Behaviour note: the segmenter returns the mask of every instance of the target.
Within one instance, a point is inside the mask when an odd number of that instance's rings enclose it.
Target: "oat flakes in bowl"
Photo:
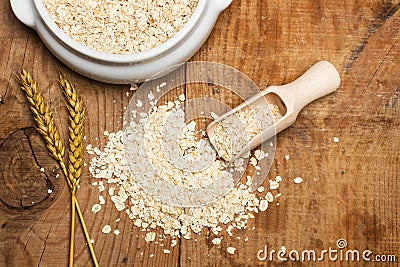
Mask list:
[[[153,48],[163,43],[175,35],[186,24],[193,13],[198,3],[198,0],[175,0],[171,1],[161,0],[150,1],[140,0],[120,0],[114,1],[108,0],[104,1],[100,0],[79,1],[61,0],[42,0],[51,17],[60,29],[77,42],[98,51],[113,54],[133,54]]]
[[[135,3],[131,0],[121,1],[102,1],[100,6],[98,1],[71,1],[63,6],[55,7],[54,12],[59,12],[61,17],[65,19],[63,25],[54,21],[51,14],[45,4],[49,5],[50,1],[34,0],[10,0],[12,9],[17,18],[26,25],[36,30],[44,43],[55,56],[68,66],[87,77],[106,82],[123,84],[141,82],[154,78],[159,74],[172,66],[185,62],[199,49],[208,37],[220,13],[229,6],[232,0],[176,0],[186,6],[183,16],[168,22],[170,26],[160,23],[159,27],[150,27],[151,23],[155,22],[159,15],[143,15],[143,19],[135,20],[136,27],[132,21],[132,27],[142,29],[141,25],[147,25],[141,35],[149,38],[151,44],[141,44],[137,47],[133,48],[127,44],[127,36],[131,36],[127,28],[121,26],[116,30],[123,34],[117,37],[107,37],[107,32],[103,36],[98,27],[103,23],[105,28],[109,27],[108,23],[115,23],[124,14],[135,12],[126,10],[124,4]],[[103,10],[100,16],[103,22],[94,20],[92,22],[99,25],[87,28],[95,33],[89,37],[74,37],[86,41],[85,45],[79,42],[64,32],[74,31],[78,36],[81,29],[77,25],[67,26],[70,18],[69,9],[76,2],[81,9],[85,6],[86,10],[95,9],[102,9],[103,5],[114,3],[124,3],[119,18],[107,16],[109,10]],[[82,24],[88,23],[85,19],[91,18],[91,12],[88,16],[82,16],[78,22]],[[157,37],[150,34],[164,28],[168,30],[164,33],[160,33]],[[150,1],[139,1],[137,5],[149,5]],[[128,40],[131,44],[136,41]],[[102,48],[92,49],[97,46]],[[64,1],[57,0],[55,3]],[[193,12],[189,15],[189,10]],[[104,46],[104,41],[108,42]]]

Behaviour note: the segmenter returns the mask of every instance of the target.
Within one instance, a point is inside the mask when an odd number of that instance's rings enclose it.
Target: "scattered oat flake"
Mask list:
[[[279,183],[276,181],[270,180],[269,182],[270,186],[268,187],[272,190],[276,190],[275,189],[279,188]]]
[[[142,101],[138,99],[137,103],[136,104],[137,108],[138,106],[139,108],[143,106],[143,102]]]
[[[171,251],[167,249],[163,249],[163,253],[166,254],[170,254],[171,252]]]
[[[267,192],[266,197],[265,195],[265,199],[269,202],[273,202],[274,198],[271,192]]]
[[[232,247],[228,247],[227,250],[228,253],[232,255],[235,253],[236,249],[237,248]]]
[[[115,228],[114,233],[117,237],[120,233],[121,232],[117,229],[116,230]]]
[[[256,150],[254,153],[254,155],[257,160],[261,160],[265,158],[266,155],[264,151],[260,150]]]
[[[109,225],[105,225],[102,229],[102,233],[103,233],[107,234],[111,232],[111,226]]]
[[[115,188],[114,187],[110,187],[108,190],[109,195],[112,196],[114,195]]]
[[[104,205],[105,204],[105,200],[103,196],[99,195],[99,203],[100,205]]]
[[[50,194],[54,191],[52,189],[48,189],[47,193],[48,191],[48,194]]]
[[[173,239],[172,241],[171,239],[171,247],[175,247],[177,244],[177,240]]]
[[[178,95],[180,96],[178,97],[180,101],[183,101],[181,102],[185,101],[186,97],[185,98],[185,94],[180,94],[182,95]]]
[[[268,207],[268,203],[269,203],[268,201],[263,199],[263,200],[260,201],[259,208],[260,211],[266,211]]]
[[[95,147],[93,150],[96,155],[99,156],[101,154],[101,150],[99,148]]]
[[[138,85],[136,84],[131,84],[130,90],[132,91],[136,91],[138,89]]]
[[[105,186],[103,184],[99,184],[98,187],[99,192],[103,192],[105,190]]]
[[[254,166],[256,166],[258,162],[256,158],[255,157],[251,157],[250,160],[250,164]]]
[[[293,183],[299,184],[304,181],[303,180],[301,177],[296,177],[293,181],[295,182]]]
[[[221,243],[221,238],[217,238],[219,237],[212,239],[212,243],[215,245],[220,245]]]
[[[215,120],[219,117],[216,113],[212,112],[210,112],[210,116]]]
[[[40,171],[44,173],[45,171],[46,170],[42,167],[41,169],[40,167]]]
[[[339,138],[337,137],[333,137],[333,141],[336,143],[340,142],[339,141]]]
[[[148,94],[148,98],[149,100],[153,100],[155,98],[153,93],[150,91]]]
[[[261,193],[264,192],[265,188],[262,186],[261,186],[256,190]]]
[[[286,155],[285,158],[287,160],[289,160],[290,157],[288,156],[290,155]]]
[[[96,213],[100,211],[101,209],[101,205],[99,204],[95,204],[91,207],[93,208],[91,209],[93,213]]]
[[[145,236],[145,240],[146,242],[150,242],[154,241],[156,237],[156,233],[154,232],[148,232]]]

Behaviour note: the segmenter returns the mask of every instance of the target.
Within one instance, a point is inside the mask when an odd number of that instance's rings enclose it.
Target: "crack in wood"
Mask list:
[[[25,244],[24,245],[24,249],[26,250],[29,240],[29,236],[28,238],[29,233],[33,230],[33,228],[37,223],[36,221],[29,229],[26,234],[25,237],[27,240]]]
[[[52,227],[50,227],[50,229],[44,241],[44,245],[41,255],[39,259],[39,261],[37,266],[39,267],[41,263],[46,247],[48,238],[52,229]]]
[[[382,20],[383,22],[387,20],[391,17],[398,11],[400,7],[400,3],[398,3],[392,7],[390,4],[385,5],[384,10],[384,11],[380,13],[377,17],[378,18]]]
[[[37,166],[41,169],[44,167],[39,163],[39,162],[37,158],[33,147],[30,139],[30,135],[31,135],[33,130],[35,130],[36,129],[31,130],[29,134],[26,133],[26,130],[24,130],[24,133],[27,139],[30,149],[32,156],[34,159]],[[46,172],[43,172],[43,173],[45,176],[46,187],[49,189],[53,190],[54,188],[54,187]],[[47,196],[44,200],[48,198],[49,195],[47,195]]]
[[[384,57],[375,70],[367,85],[363,90],[361,95],[363,95],[365,90],[369,87],[376,76],[377,73],[383,64],[386,60],[387,57],[391,52],[393,48],[393,45],[385,55]]]
[[[18,77],[18,74],[17,73],[13,73],[12,72],[11,77],[8,78],[7,86],[6,86],[4,94],[1,96],[0,97],[0,104],[5,104],[5,100],[8,93],[10,87],[11,79],[15,78],[17,81]],[[7,57],[7,65],[9,59]],[[19,83],[18,86],[19,88]]]
[[[367,34],[363,37],[361,43],[358,45],[353,49],[352,48],[351,54],[348,59],[344,69],[346,74],[350,70],[354,63],[362,52],[367,44],[369,39],[384,23],[398,11],[400,7],[400,3],[397,4],[393,6],[389,3],[384,7],[382,12],[377,15],[372,21],[372,23],[368,28]]]

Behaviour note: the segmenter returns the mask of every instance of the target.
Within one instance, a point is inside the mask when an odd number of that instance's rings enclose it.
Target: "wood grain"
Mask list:
[[[349,249],[370,250],[377,254],[394,254],[400,262],[400,219],[398,213],[400,206],[400,43],[400,1],[384,1],[330,0],[322,1],[234,0],[231,6],[222,13],[210,37],[192,60],[219,62],[236,68],[251,78],[262,90],[268,85],[279,85],[292,81],[318,60],[329,60],[339,69],[343,83],[337,92],[310,105],[301,112],[296,123],[278,136],[276,156],[268,178],[279,175],[284,178],[280,188],[279,206],[270,206],[267,212],[258,214],[245,231],[234,231],[234,238],[225,234],[221,247],[211,244],[213,235],[205,231],[194,240],[181,240],[175,248],[169,247],[169,239],[164,240],[164,245],[144,242],[144,232],[134,226],[124,213],[118,213],[109,199],[99,214],[93,214],[90,207],[98,201],[99,191],[91,185],[94,180],[85,168],[78,196],[94,245],[101,266],[266,266],[309,266],[307,262],[258,261],[256,253],[265,246],[277,250],[282,246],[292,250],[336,248],[336,242],[340,237],[347,240]],[[52,56],[34,31],[22,25],[11,12],[9,1],[1,1],[0,7],[0,266],[66,266],[68,261],[69,219],[69,191],[62,177],[56,178],[59,171],[56,162],[47,155],[46,147],[33,128],[34,122],[14,76],[23,67],[32,72],[40,87],[45,98],[49,100],[62,136],[66,137],[67,114],[62,95],[57,86],[57,74],[60,69],[74,82],[88,107],[86,126],[87,143],[101,147],[105,145],[104,131],[114,132],[121,129],[124,112],[133,93],[128,86],[104,84],[90,80],[68,69]],[[77,228],[75,266],[92,266],[81,229]],[[122,231],[119,236],[102,234],[101,229],[106,223]],[[345,262],[330,262],[326,260],[318,266],[361,266]],[[186,93],[192,98],[198,97],[204,91],[187,88]],[[234,100],[223,92],[219,98],[229,104]],[[230,255],[226,250],[228,246],[237,247],[236,254]],[[370,263],[371,266],[396,266],[397,264]],[[305,181],[297,186],[293,179],[299,176]],[[163,254],[164,247],[171,249],[171,254]],[[339,137],[340,143],[333,142],[333,137]]]

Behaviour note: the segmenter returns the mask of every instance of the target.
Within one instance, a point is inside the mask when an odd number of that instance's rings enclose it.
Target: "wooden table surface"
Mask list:
[[[274,205],[249,222],[249,229],[235,232],[234,238],[225,234],[221,247],[210,243],[213,235],[205,231],[195,240],[180,240],[168,255],[159,244],[144,242],[144,234],[123,213],[119,214],[109,198],[100,213],[93,214],[90,207],[97,202],[98,190],[90,184],[94,181],[85,167],[78,195],[101,266],[255,266],[269,263],[257,259],[257,251],[265,248],[279,250],[283,245],[290,251],[337,249],[337,239],[347,240],[347,249],[371,250],[373,254],[396,255],[400,262],[400,85],[400,1],[327,0],[323,1],[234,0],[231,6],[223,12],[207,42],[192,59],[219,62],[236,68],[251,78],[262,89],[269,85],[279,85],[292,81],[318,60],[329,60],[337,67],[343,81],[337,92],[309,105],[300,114],[296,123],[278,136],[276,156],[268,178],[280,175],[284,179],[280,188],[279,206]],[[53,57],[34,31],[21,24],[11,12],[9,1],[0,1],[0,258],[0,266],[66,266],[68,261],[70,210],[70,195],[64,179],[55,177],[60,173],[57,163],[48,156],[45,145],[34,128],[34,121],[15,77],[22,67],[30,71],[38,82],[44,95],[51,103],[62,137],[66,136],[67,115],[62,94],[57,87],[57,73],[61,68],[75,84],[89,109],[86,124],[86,142],[101,147],[105,145],[104,130],[114,132],[121,129],[123,115],[132,93],[128,96],[129,86],[105,84],[88,79],[70,70]],[[77,227],[75,261],[77,266],[92,266],[81,229]],[[122,232],[119,236],[101,233],[102,227],[120,216],[121,222],[111,224]],[[282,263],[276,257],[271,266],[309,266],[310,262],[296,262]],[[320,266],[351,265],[345,261],[330,261],[326,259]],[[374,263],[366,266],[396,266],[397,263]],[[233,256],[227,253],[228,245],[238,248]],[[295,184],[292,179],[299,176],[304,178],[304,183]],[[340,142],[333,142],[333,137],[338,137]],[[86,163],[91,158],[86,154]]]

